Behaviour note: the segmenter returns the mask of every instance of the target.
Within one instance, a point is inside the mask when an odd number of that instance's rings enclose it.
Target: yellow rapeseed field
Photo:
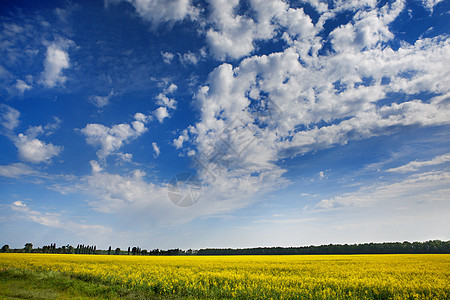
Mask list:
[[[290,256],[177,256],[173,257],[153,256],[112,256],[90,255],[34,254],[0,254],[0,269],[16,268],[34,270],[52,270],[86,280],[127,287],[164,295],[190,296],[196,298],[281,299],[450,299],[450,255],[340,255]]]

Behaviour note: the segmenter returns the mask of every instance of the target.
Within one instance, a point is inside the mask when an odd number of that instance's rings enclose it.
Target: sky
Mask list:
[[[91,244],[98,248],[138,246],[144,249],[287,246],[399,241],[450,240],[450,1],[442,0],[348,0],[119,0],[49,1],[2,0],[0,6],[0,243],[19,249],[28,241],[37,246]]]

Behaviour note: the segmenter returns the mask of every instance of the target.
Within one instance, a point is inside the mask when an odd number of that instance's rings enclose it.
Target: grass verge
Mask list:
[[[147,291],[128,289],[114,285],[105,285],[97,282],[87,281],[72,277],[53,271],[34,271],[19,269],[8,269],[4,270],[0,270],[0,299],[183,299],[181,298],[162,296],[156,294],[152,294]]]

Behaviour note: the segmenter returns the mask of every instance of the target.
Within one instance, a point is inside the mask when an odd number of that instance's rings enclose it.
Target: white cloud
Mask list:
[[[377,0],[337,0],[335,1],[334,2],[335,10],[339,12],[342,11],[351,10],[356,11],[369,8],[369,9],[373,9],[375,8],[377,4]]]
[[[90,203],[96,210],[107,212],[118,212],[129,207],[138,206],[142,208],[142,205],[165,204],[168,202],[166,191],[164,188],[151,183],[147,183],[144,179],[145,173],[139,170],[134,170],[129,176],[113,174],[105,172],[98,172],[94,164],[92,175],[84,177],[84,181],[87,182],[86,190],[95,195],[97,199]]]
[[[177,149],[179,149],[183,147],[183,143],[188,140],[189,140],[188,134],[187,130],[183,130],[182,135],[181,135],[176,139],[173,140],[173,143]]]
[[[19,157],[22,161],[34,163],[48,162],[55,156],[59,155],[63,148],[62,146],[56,146],[51,143],[47,143],[40,140],[37,137],[44,134],[48,136],[58,129],[61,122],[60,118],[54,117],[54,123],[49,123],[44,126],[32,126],[27,129],[25,133],[20,133],[17,135],[13,134],[13,130],[18,126],[19,120],[20,112],[6,105],[0,105],[1,115],[0,114],[1,125],[9,131],[4,134],[13,141],[18,150]],[[21,166],[23,170],[25,166]]]
[[[165,95],[165,94],[161,93],[154,99],[158,100],[156,102],[157,104],[171,109],[175,109],[176,107],[177,102],[175,99],[169,98]]]
[[[385,210],[394,208],[399,209],[403,209],[420,206],[424,202],[431,206],[434,203],[442,203],[448,207],[448,198],[450,179],[450,173],[445,171],[434,171],[414,174],[399,182],[384,184],[379,184],[369,187],[362,188],[358,191],[329,199],[324,199],[317,203],[315,208],[323,210],[339,209],[343,209],[355,207],[384,207]]]
[[[357,12],[353,19],[353,24],[351,23],[341,26],[335,29],[330,33],[330,37],[333,44],[333,48],[338,51],[350,51],[366,49],[370,49],[382,42],[386,42],[393,38],[394,36],[389,30],[388,26],[400,13],[403,9],[405,4],[404,0],[399,0],[391,5],[388,4],[377,10],[363,11]]]
[[[167,193],[167,184],[157,184],[146,181],[144,172],[140,170],[135,170],[123,175],[109,173],[103,170],[98,172],[98,164],[92,164],[92,175],[82,177],[78,184],[74,187],[75,191],[81,191],[92,196],[89,205],[96,211],[115,214],[119,218],[129,223],[142,225],[161,224],[182,224],[198,217],[226,213],[249,204],[248,195],[252,195],[257,187],[254,187],[255,178],[241,179],[235,178],[231,180],[217,180],[220,184],[213,187],[207,185],[201,186],[202,194],[200,200],[191,208],[180,208],[172,203]],[[264,179],[270,181],[270,176]]]
[[[117,160],[119,165],[125,163],[131,163],[133,158],[133,155],[130,153],[117,153]]]
[[[23,201],[18,200],[14,202],[13,201],[12,205],[18,207],[24,207],[27,205],[22,202]]]
[[[14,178],[20,178],[24,176],[33,175],[37,174],[38,173],[29,166],[23,163],[12,163],[14,164],[6,165],[0,165],[0,176]]]
[[[20,94],[24,94],[24,92],[31,89],[33,87],[22,80],[18,79],[16,82],[15,87],[19,92]]]
[[[18,149],[18,154],[20,159],[27,162],[36,163],[47,162],[55,156],[59,155],[63,148],[62,146],[57,146],[50,143],[46,143],[36,138],[31,137],[24,134],[20,133],[14,141],[15,145]]]
[[[450,39],[444,36],[428,39],[420,39],[411,45],[405,43],[395,51],[385,44],[392,36],[388,26],[404,8],[404,1],[399,1],[377,9],[374,1],[368,1],[363,12],[355,14],[354,24],[348,25],[352,36],[349,43],[339,42],[340,51],[318,55],[319,50],[325,41],[315,38],[302,39],[302,35],[290,34],[290,47],[281,52],[246,58],[236,67],[224,63],[210,73],[206,85],[200,88],[195,97],[201,113],[200,120],[193,127],[190,142],[195,148],[194,162],[201,160],[197,170],[203,175],[226,181],[234,179],[277,174],[281,176],[285,171],[276,164],[280,159],[296,156],[356,140],[389,134],[405,126],[436,126],[449,124],[448,115],[450,111],[448,88],[449,82],[447,58],[450,53]],[[380,103],[390,92],[411,95],[422,92],[434,93],[438,96],[428,100],[404,100],[397,103]],[[238,2],[223,3],[216,0],[217,18],[223,18],[232,24],[241,20],[233,16],[231,7]],[[259,185],[257,179],[252,187],[269,188],[281,184],[276,180]],[[173,141],[178,149],[188,140],[183,134]],[[288,10],[284,9],[282,14],[277,15],[277,20],[281,20]],[[261,4],[257,12],[262,14],[265,4]],[[303,25],[308,24],[305,19]]]
[[[442,2],[442,0],[422,0],[422,5],[431,12],[433,12],[434,8],[438,3]]]
[[[98,96],[94,95],[90,97],[89,96],[89,101],[94,105],[99,108],[102,108],[108,105],[109,103],[110,98],[115,95],[114,91],[111,91],[108,95],[104,96]]]
[[[431,166],[443,164],[450,161],[450,154],[445,154],[443,155],[434,157],[433,159],[426,161],[413,161],[401,166],[394,168],[392,168],[385,171],[389,172],[395,172],[404,173],[409,172],[416,171],[423,167],[427,166]]]
[[[164,63],[169,64],[171,63],[175,55],[173,53],[169,52],[161,52],[161,53]]]
[[[60,85],[64,84],[67,79],[63,74],[63,70],[70,67],[69,54],[63,49],[68,47],[74,42],[66,40],[60,43],[53,43],[48,46],[44,63],[44,70],[41,75],[42,79],[41,83],[50,88]]]
[[[169,114],[166,107],[160,107],[154,111],[154,114],[156,118],[157,118],[160,123],[163,123],[164,119],[169,117]]]
[[[235,0],[231,1],[213,0],[210,3],[212,9],[211,20],[217,26],[217,30],[212,28],[207,31],[206,38],[212,52],[217,59],[224,60],[227,56],[231,58],[238,58],[251,53],[254,49],[253,41],[255,37],[254,26],[254,21],[244,16],[235,16],[233,12],[239,1]]]
[[[153,141],[152,146],[152,147],[155,153],[154,154],[154,158],[157,158],[160,154],[160,149],[155,141],[154,143]]]
[[[321,171],[317,174],[319,175],[319,179],[321,180],[325,178],[326,178],[326,176],[324,172],[322,171]]]
[[[196,65],[206,57],[207,57],[207,51],[205,47],[203,47],[197,52],[193,52],[189,51],[185,53],[181,54],[182,53],[177,53],[179,61],[184,65]]]
[[[26,204],[19,200],[12,203],[10,207],[15,212],[21,215],[24,219],[28,221],[32,221],[41,225],[48,227],[58,228],[78,233],[85,233],[92,232],[104,234],[112,231],[110,227],[99,225],[80,224],[80,222],[67,221],[60,213],[53,213],[43,212],[36,210],[30,209]]]
[[[316,32],[309,16],[305,15],[303,9],[296,9],[290,8],[288,4],[280,0],[271,1],[257,0],[250,1],[251,8],[255,13],[255,18],[253,19],[245,15],[237,15],[235,11],[239,3],[238,0],[229,1],[217,0],[209,0],[212,10],[209,22],[213,25],[207,30],[206,37],[212,53],[218,60],[224,60],[228,57],[234,59],[240,58],[249,54],[255,49],[255,43],[260,40],[267,40],[276,36],[279,28],[284,27],[292,37],[301,38],[310,38]]]
[[[165,118],[169,118],[170,116],[168,109],[172,110],[176,109],[177,102],[174,98],[170,98],[166,95],[173,93],[177,88],[176,84],[171,83],[169,84],[166,82],[163,84],[168,85],[163,91],[163,92],[159,94],[155,97],[157,106],[158,105],[160,105],[160,107],[156,109],[153,113],[160,123],[164,123],[163,122]]]
[[[173,83],[169,83],[171,84],[164,90],[164,93],[169,94],[167,93],[172,93],[177,90],[178,87]]]
[[[136,113],[134,116],[135,120],[145,124],[150,121],[152,120],[151,116],[143,114],[144,113]]]
[[[53,123],[47,123],[43,128],[44,131],[47,136],[51,135],[57,130],[60,128],[60,124],[63,122],[57,117],[53,117],[54,121]]]
[[[179,57],[180,61],[184,64],[190,64],[195,65],[199,62],[199,58],[196,54],[191,52],[188,52],[181,55],[180,53]]]
[[[97,161],[91,160],[90,163],[92,170],[93,174],[101,172],[103,170],[102,168]]]
[[[19,125],[20,121],[19,122],[20,113],[19,111],[9,106],[4,104],[0,104],[0,124],[5,128],[10,131],[12,131]]]
[[[45,226],[52,227],[61,228],[62,226],[59,215],[50,213],[42,213],[38,211],[32,210],[26,205],[20,201],[15,201],[11,206],[12,210],[23,215],[27,219],[37,223]]]
[[[170,109],[176,109],[177,102],[175,99],[167,97],[168,94],[171,94],[176,91],[178,87],[174,83],[170,83],[170,85],[168,82],[164,84],[168,87],[164,88],[163,92],[158,94],[159,95],[155,97],[156,101],[157,99],[156,104]]]
[[[126,0],[133,5],[137,13],[145,20],[152,23],[154,27],[161,23],[173,21],[180,21],[188,17],[193,18],[197,17],[198,12],[195,6],[191,2],[190,0],[174,0],[170,1],[160,0]]]
[[[139,113],[135,115],[135,121],[132,122],[131,125],[126,123],[113,125],[111,128],[100,124],[88,124],[85,128],[81,129],[81,133],[86,136],[86,142],[90,145],[100,148],[97,152],[97,156],[101,159],[105,159],[105,158],[119,149],[126,143],[140,136],[147,131],[145,124],[148,119],[144,114]]]

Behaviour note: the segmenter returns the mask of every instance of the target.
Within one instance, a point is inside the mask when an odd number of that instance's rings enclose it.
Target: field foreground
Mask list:
[[[66,284],[89,290],[89,296],[110,297],[114,298],[124,295],[138,295],[153,298],[162,296],[173,297],[203,298],[276,299],[450,299],[450,255],[417,255],[359,255],[273,256],[124,256],[41,254],[9,254],[0,254],[0,278],[15,276],[33,282],[30,278],[38,276],[60,282],[53,277],[74,281]],[[82,284],[96,285],[96,289],[88,288]],[[80,298],[87,294],[80,293]]]

